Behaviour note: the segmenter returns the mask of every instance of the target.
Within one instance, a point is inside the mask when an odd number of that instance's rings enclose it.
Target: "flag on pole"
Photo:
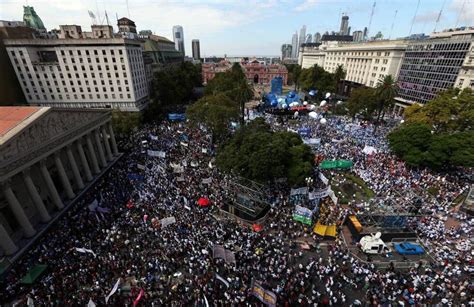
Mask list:
[[[139,294],[133,303],[133,307],[137,307],[136,306],[139,302],[143,296],[144,295],[144,291],[143,288],[142,288],[139,293]]]
[[[106,296],[105,301],[107,305],[109,299],[118,289],[120,282],[120,278],[119,278],[112,289],[110,293]]]

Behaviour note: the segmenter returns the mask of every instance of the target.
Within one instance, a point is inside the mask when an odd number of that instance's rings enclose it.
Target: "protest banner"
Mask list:
[[[119,278],[112,289],[110,293],[106,296],[105,301],[107,305],[108,301],[110,298],[118,289],[120,282],[121,279]]]
[[[210,177],[208,178],[204,178],[202,181],[203,184],[211,184],[212,182],[212,178]]]
[[[327,178],[325,177],[323,173],[319,172],[319,177],[322,182],[326,185],[328,185],[328,181],[329,182]]]
[[[96,256],[96,254],[90,249],[80,248],[76,247],[75,250],[81,253],[91,253],[95,258]]]
[[[301,188],[295,189],[291,189],[290,192],[290,196],[299,195],[303,195],[308,193],[308,187],[303,187]]]
[[[147,151],[148,156],[155,157],[165,158],[166,157],[166,153],[162,151],[158,151],[148,150]]]
[[[158,136],[152,135],[154,134],[149,134],[149,138],[154,141],[158,141]]]
[[[137,162],[137,168],[141,170],[145,170],[146,169],[145,165],[139,164]]]
[[[217,279],[223,283],[227,288],[229,287],[229,283],[224,278],[219,275],[220,274],[215,273],[215,275],[216,279]]]
[[[252,280],[251,287],[252,294],[256,297],[262,302],[268,306],[272,307],[276,306],[277,298],[275,293],[271,291],[265,289],[261,286],[260,282]]]
[[[234,253],[231,251],[224,248],[223,246],[219,245],[214,245],[213,248],[213,258],[219,258],[223,259],[226,263],[234,263],[236,262]]]
[[[311,192],[308,195],[309,200],[310,200],[327,197],[329,192],[330,187],[327,187],[325,188]]]
[[[166,227],[172,224],[176,223],[176,221],[175,217],[171,216],[173,217],[169,217],[161,219],[160,222],[162,228]]]

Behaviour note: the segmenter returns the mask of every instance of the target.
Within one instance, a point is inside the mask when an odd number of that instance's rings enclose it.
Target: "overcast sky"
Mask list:
[[[307,25],[307,33],[312,33],[339,30],[341,14],[345,13],[350,17],[349,22],[352,31],[361,30],[369,23],[373,0],[186,0],[128,0],[130,14],[129,18],[135,21],[138,30],[149,29],[155,33],[172,39],[172,25],[182,25],[184,29],[186,55],[191,55],[191,39],[200,39],[201,49],[201,56],[222,55],[280,55],[281,44],[290,43],[292,34],[300,29],[302,25]],[[47,29],[56,28],[61,24],[80,24],[84,30],[90,30],[91,20],[87,11],[91,10],[105,22],[105,10],[116,31],[116,17],[128,17],[127,0],[0,0],[0,20],[21,20],[23,15],[23,6],[27,3],[33,6],[43,21]],[[442,8],[442,14],[436,30],[457,26],[474,25],[474,0],[419,0],[420,4],[411,33],[431,33],[435,27],[437,17]],[[387,37],[395,38],[408,35],[417,6],[418,0],[377,0],[370,31],[372,35],[380,31]],[[391,30],[396,10],[398,10],[393,30]]]

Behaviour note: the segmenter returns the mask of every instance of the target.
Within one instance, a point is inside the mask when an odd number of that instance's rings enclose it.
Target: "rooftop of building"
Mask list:
[[[25,126],[35,119],[41,113],[50,108],[46,107],[20,106],[2,106],[0,109],[0,144],[2,144],[4,138],[8,133],[21,128]]]
[[[61,39],[57,38],[25,39],[7,39],[3,41],[6,46],[50,46],[73,45],[125,45],[123,44],[132,45],[140,45],[143,41],[135,39],[131,39],[120,37],[116,37],[112,38],[75,38]]]

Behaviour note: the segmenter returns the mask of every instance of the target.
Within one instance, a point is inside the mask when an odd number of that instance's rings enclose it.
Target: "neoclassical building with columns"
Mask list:
[[[119,155],[111,122],[111,111],[102,109],[69,109],[42,107],[0,107],[0,255],[14,255],[59,216],[67,207],[76,198],[118,159]]]

